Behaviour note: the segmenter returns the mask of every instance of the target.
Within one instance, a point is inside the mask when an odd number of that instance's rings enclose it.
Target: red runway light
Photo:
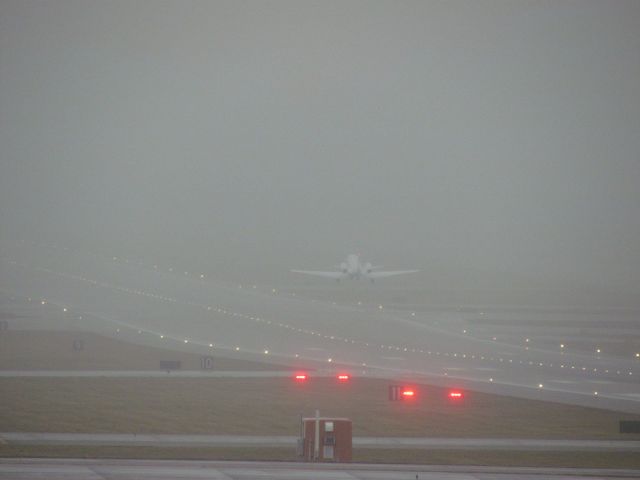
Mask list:
[[[415,392],[416,391],[408,389],[410,390],[403,390],[402,392],[402,396],[406,398],[411,398],[415,396]]]
[[[349,380],[350,380],[350,376],[347,374],[339,374],[337,377],[337,379],[341,382],[345,382]]]
[[[300,382],[305,381],[309,378],[308,377],[306,374],[296,374],[295,376],[295,380]]]
[[[449,393],[449,398],[456,400],[458,399],[462,399],[463,397],[463,393],[459,391],[452,391],[450,392]]]

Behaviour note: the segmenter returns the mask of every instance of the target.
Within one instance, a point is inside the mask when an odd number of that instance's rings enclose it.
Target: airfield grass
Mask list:
[[[316,408],[324,415],[352,418],[354,436],[403,436],[598,439],[638,439],[639,435],[619,434],[619,419],[640,420],[640,416],[598,409],[468,391],[462,402],[453,404],[446,397],[446,389],[434,386],[418,385],[418,396],[411,401],[389,401],[387,394],[389,382],[381,379],[355,378],[348,384],[340,384],[333,378],[310,378],[305,384],[298,384],[291,378],[45,378],[14,377],[0,379],[0,431],[31,432],[218,434],[297,435],[300,415],[313,416]]]
[[[70,433],[211,434],[297,435],[300,415],[313,416],[316,408],[325,416],[347,417],[353,420],[353,431],[355,436],[397,436],[588,439],[639,439],[640,435],[625,435],[618,432],[619,419],[640,420],[640,416],[605,410],[467,391],[463,401],[456,404],[448,402],[445,388],[417,384],[418,397],[411,402],[390,402],[387,397],[389,381],[356,376],[347,384],[339,384],[332,378],[312,378],[300,385],[291,378],[80,378],[14,377],[0,378],[0,431]],[[133,345],[89,334],[81,338],[92,347],[78,353],[71,348],[73,338],[77,338],[78,332],[34,335],[16,331],[0,335],[0,368],[96,369],[113,368],[129,369],[156,368],[160,359],[177,359],[195,364],[198,356]],[[356,449],[354,453],[354,462],[544,466],[617,467],[640,468],[640,456],[635,452],[521,452],[408,449]],[[265,460],[298,461],[292,448],[149,447],[14,445],[0,443],[0,457],[71,457]],[[257,370],[260,364],[216,357],[214,368],[224,370]],[[33,362],[25,364],[24,350],[31,352]],[[278,367],[263,364],[261,368],[274,369]],[[69,353],[59,356],[61,349]]]

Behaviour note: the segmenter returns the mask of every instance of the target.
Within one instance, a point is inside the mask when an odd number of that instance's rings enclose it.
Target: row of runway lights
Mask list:
[[[192,276],[197,279],[204,280],[207,276],[203,273],[190,274],[188,271],[184,271],[184,276]],[[128,259],[115,256],[111,257],[113,261],[122,261],[126,264],[130,263]],[[529,350],[530,338],[525,338],[524,350]],[[563,342],[559,344],[560,352],[563,353],[566,351],[566,346]],[[602,353],[602,349],[596,346],[595,352],[598,356]],[[384,305],[379,304],[375,307],[380,311],[384,310]],[[145,266],[144,261],[132,262],[132,263],[136,263],[140,266]],[[174,268],[169,266],[166,270],[171,273],[174,273]],[[271,294],[277,294],[278,290],[275,288],[271,288]],[[634,355],[635,359],[640,359],[640,352],[636,352]],[[161,268],[155,263],[152,268],[157,271]],[[176,302],[178,301],[174,299],[164,298],[163,300]],[[411,318],[416,316],[416,312],[411,312],[410,314]],[[364,304],[360,301],[356,301],[358,306],[362,306]],[[251,289],[257,289],[257,285],[251,285]],[[336,306],[338,302],[332,301],[331,305]],[[243,289],[243,284],[238,284],[239,289]],[[493,336],[491,340],[498,341],[497,337]],[[296,296],[295,292],[290,292],[290,296]],[[468,334],[468,330],[464,328],[463,333]],[[484,312],[480,312],[479,315],[484,317]],[[191,302],[187,302],[195,306],[199,306]],[[315,299],[310,299],[314,302],[315,302]],[[415,349],[411,351],[415,353]],[[137,291],[132,293],[138,293]],[[140,294],[144,294],[142,291]],[[404,351],[408,351],[405,348]]]
[[[161,339],[169,339],[185,343],[186,344],[190,343],[188,339],[180,339],[173,337],[167,336],[153,332],[141,329],[137,329],[138,334],[146,333],[151,334],[157,336]],[[336,378],[341,382],[346,382],[350,380],[350,376],[347,374],[338,374]],[[294,377],[296,381],[305,381],[309,378],[307,374],[296,374]],[[457,398],[461,397],[461,395],[454,393],[449,395],[453,398]],[[62,311],[65,313],[69,313],[69,309],[66,307],[62,307]],[[536,386],[540,389],[544,388],[544,385],[540,383]],[[232,349],[239,352],[241,348],[237,346]],[[268,349],[266,349],[262,352],[266,355],[270,353]],[[42,300],[41,303],[43,305],[50,303],[45,300]],[[125,326],[130,330],[136,330],[135,327]],[[116,332],[118,335],[121,331],[121,328],[116,328]],[[211,348],[214,348],[214,343],[210,343],[207,345]],[[333,362],[333,358],[328,358],[327,360],[329,363]],[[490,377],[488,382],[494,382],[494,378]],[[217,348],[229,349],[229,347],[224,347],[218,346]],[[598,395],[598,391],[594,391],[593,393],[596,397]],[[78,316],[78,319],[82,320],[83,316]],[[201,343],[194,342],[199,345],[205,345]],[[296,353],[295,357],[297,358],[300,356]],[[33,300],[29,297],[28,300],[30,302]],[[529,362],[530,365],[533,365],[533,362]],[[449,374],[445,372],[444,375],[446,376]],[[412,395],[411,393],[407,393],[408,396]],[[439,356],[439,351],[435,353]],[[364,363],[361,365],[366,366],[366,364]],[[449,355],[445,353],[444,356]],[[455,357],[457,354],[452,355]],[[582,370],[585,370],[584,366]],[[617,374],[620,374],[619,370]],[[539,365],[543,365],[542,363]],[[570,368],[574,368],[573,366]]]
[[[68,277],[74,279],[88,282],[92,284],[121,291],[126,293],[144,296],[168,302],[177,303],[185,303],[192,306],[199,307],[203,306],[195,302],[181,302],[177,299],[160,295],[113,285],[88,279],[78,275],[62,274]],[[530,338],[525,338],[523,346],[525,350],[529,350],[530,344]],[[566,352],[566,343],[560,343],[559,348],[561,353]],[[598,357],[602,352],[601,347],[596,347],[595,352]],[[49,269],[41,268],[40,270],[50,273],[59,274]],[[233,313],[233,316],[247,317],[253,320],[253,317],[248,317],[245,315]],[[197,275],[201,280],[205,280],[205,273]],[[640,360],[640,352],[635,352],[634,357]],[[217,312],[226,314],[226,311],[216,308]],[[270,291],[275,295],[279,292],[274,288]],[[470,332],[466,329],[462,329],[462,333],[467,334]],[[376,307],[380,310],[384,309],[383,304]],[[412,317],[416,317],[416,312],[410,312]],[[173,273],[173,268],[169,266],[168,271]],[[158,265],[153,265],[154,270],[158,270]],[[493,336],[491,340],[498,341],[497,337]],[[118,261],[118,257],[113,257],[113,261]],[[257,285],[252,285],[252,289],[257,289]],[[358,300],[357,305],[361,306],[362,302]],[[412,349],[412,353],[417,353],[416,349]],[[189,276],[189,272],[185,271],[184,274]],[[206,308],[211,311],[212,307],[209,306]],[[241,283],[238,288],[244,288]],[[295,292],[291,292],[291,295],[295,296]],[[334,339],[333,337],[325,336],[327,338]],[[336,306],[336,301],[331,303]],[[484,311],[479,314],[484,316]],[[395,349],[400,351],[400,346]],[[358,343],[352,340],[351,343]],[[125,264],[129,261],[125,259]],[[364,346],[369,346],[366,342]],[[421,349],[420,353],[425,353]],[[283,326],[281,323],[277,326]],[[408,351],[405,347],[404,351]]]
[[[89,282],[93,284],[122,291],[127,293],[141,295],[154,298],[168,302],[179,303],[177,299],[149,293],[138,290],[115,286],[91,280],[75,275],[66,275],[72,278]],[[126,264],[136,264],[140,266],[148,268],[143,261],[130,261],[126,258],[115,256],[110,257],[90,252],[92,255],[105,258],[110,259],[116,262],[122,262]],[[184,271],[184,275],[196,279],[203,280],[207,277],[205,273],[199,273],[191,274],[187,271]],[[56,249],[61,248],[65,251],[69,251],[68,247],[59,247],[53,244],[40,244],[32,240],[33,245]],[[529,350],[530,338],[525,338],[524,346],[525,350]],[[565,343],[560,343],[559,346],[561,354],[566,351],[566,347]],[[157,263],[152,265],[153,270],[158,271],[162,270]],[[180,302],[199,307],[203,306],[193,302]],[[602,352],[600,347],[596,347],[595,352],[599,356]],[[170,273],[174,273],[174,267],[167,267],[166,270]],[[634,357],[640,360],[640,352],[635,352]],[[384,310],[384,305],[377,305],[377,310]],[[271,294],[277,294],[278,290],[272,287]],[[469,330],[463,329],[462,334],[468,334]],[[58,273],[47,269],[40,269],[52,273]],[[417,312],[411,312],[411,317],[415,317]],[[357,305],[362,307],[362,302],[358,300]],[[251,289],[257,289],[257,285],[253,284]],[[238,284],[239,289],[243,289],[243,284]],[[491,340],[498,341],[497,337],[493,336]],[[484,312],[479,312],[480,316],[484,316]],[[291,296],[295,296],[295,292],[291,292]],[[333,300],[332,305],[338,305]],[[207,308],[211,310],[212,306]],[[216,309],[220,313],[220,309]]]
[[[487,357],[480,355],[425,351],[424,349],[380,344],[375,344],[326,334],[281,323],[275,323],[277,327],[291,330],[296,332],[320,337],[329,340],[342,341],[346,343],[357,344],[367,347],[374,347],[401,352],[420,353],[422,354],[485,361],[496,361],[495,357]],[[177,299],[128,288],[88,279],[82,276],[57,272],[44,268],[35,268],[38,270],[88,283],[134,295],[140,295],[163,301],[175,303],[181,303],[200,308],[205,308],[209,311],[213,310],[213,306],[206,306],[193,302],[181,302]],[[219,307],[214,310],[222,314],[246,319],[272,326],[272,321],[231,311]],[[524,365],[553,368],[554,364],[549,363],[518,360],[517,364]],[[599,372],[598,368],[579,367],[561,364],[559,367],[573,370]],[[609,369],[604,369],[600,371],[609,375]],[[506,360],[501,357],[496,360],[502,363]],[[621,370],[616,370],[617,376],[622,374]],[[514,363],[513,359],[507,359],[508,363]],[[268,354],[270,349],[265,349],[263,353]],[[640,353],[636,353],[635,357],[640,359]],[[163,339],[164,335],[155,334]],[[189,343],[186,338],[183,343]],[[328,362],[334,361],[329,357]],[[629,371],[628,376],[634,373]],[[565,348],[563,343],[560,348]],[[530,342],[527,337],[526,342]],[[239,350],[239,346],[234,349]]]
[[[275,323],[257,316],[251,316],[236,312],[232,312],[220,307],[205,306],[194,302],[181,302],[175,299],[117,286],[102,282],[97,282],[80,276],[54,272],[47,269],[42,269],[50,273],[96,284],[104,288],[110,288],[130,294],[142,295],[175,303],[181,303],[215,312],[227,316],[244,319],[270,326],[287,329],[298,333],[316,336],[323,339],[368,347],[378,348],[382,350],[420,354],[431,356],[475,360],[523,365],[528,366],[553,368],[555,364],[551,363],[509,359],[498,357],[470,354],[433,351],[416,348],[372,343],[331,335],[323,334],[316,331],[297,327],[281,323]],[[608,374],[614,372],[607,369],[601,369],[574,365],[556,364],[560,369],[564,369],[577,371]],[[138,333],[147,333],[155,335],[162,339],[167,336],[154,332],[138,329]],[[266,348],[262,351],[266,355],[270,354],[270,349]],[[616,369],[615,374],[622,375],[622,371]],[[182,339],[183,344],[189,343],[189,339]],[[333,362],[333,357],[328,357],[327,362]],[[235,346],[234,351],[240,351],[240,347]],[[63,307],[63,312],[68,312],[67,307]],[[209,347],[213,348],[213,343],[208,343]],[[636,358],[640,358],[640,353],[636,353]],[[633,375],[633,371],[629,371],[627,375]],[[361,365],[366,367],[366,362]],[[134,326],[129,328],[136,330]],[[42,300],[43,305],[47,302]],[[295,354],[296,359],[300,356]]]
[[[476,360],[496,362],[495,357],[486,357],[481,355],[433,352],[418,348],[401,347],[390,345],[376,344],[324,334],[310,330],[279,323],[275,323],[261,318],[230,311],[217,307],[215,311],[222,314],[246,319],[291,330],[296,332],[320,337],[329,340],[342,341],[346,343],[357,344],[367,347],[374,347],[401,352],[421,353],[422,354]],[[78,275],[61,273],[45,268],[36,267],[36,270],[65,277],[133,295],[139,295],[171,303],[180,303],[200,308],[206,308],[209,312],[215,308],[188,301],[180,301],[174,298],[146,292],[136,289],[132,289],[94,280]],[[553,368],[554,364],[550,363],[546,366],[544,362],[536,362],[519,360],[517,364],[524,365]],[[567,369],[583,371],[599,372],[598,368],[580,367],[573,365],[566,365]],[[607,374],[611,373],[607,368],[599,371]],[[561,351],[564,351],[565,344],[560,344]],[[640,352],[635,354],[635,358],[640,359]],[[501,363],[505,362],[504,358],[496,359]],[[622,374],[621,370],[616,370],[617,376]],[[508,363],[514,363],[513,359],[508,359]],[[524,343],[529,343],[530,339],[526,338]],[[204,280],[204,274],[200,274],[200,278]],[[271,293],[277,293],[277,289],[273,289]],[[601,354],[601,349],[597,348],[597,353]],[[264,353],[268,354],[269,350],[265,348]],[[561,363],[560,368],[564,369],[565,365]],[[627,375],[632,375],[633,371],[629,371]],[[379,305],[378,309],[382,310],[383,306]],[[411,316],[415,316],[415,312],[411,312]],[[117,262],[118,257],[112,257]],[[189,343],[186,338],[183,343]],[[328,362],[334,361],[329,357]],[[159,268],[154,264],[154,269]],[[164,339],[164,334],[159,336]],[[169,272],[174,270],[170,267]],[[528,345],[524,348],[528,350]],[[462,331],[466,334],[467,330]],[[18,262],[10,262],[16,264]]]
[[[115,329],[115,334],[120,334],[123,328],[124,328],[133,332],[137,331],[138,334],[151,334],[161,339],[172,340],[182,343],[187,344],[191,343],[189,339],[182,339],[142,329],[127,325],[124,325]],[[241,351],[240,346],[228,347],[220,345],[216,345],[216,348],[227,350]],[[338,374],[336,378],[341,382],[346,382],[350,380],[350,376],[347,374]],[[305,381],[309,378],[307,374],[296,374],[293,378],[297,381]],[[207,344],[200,342],[192,342],[196,345],[203,346],[207,346]],[[43,299],[40,303],[44,305],[53,303]],[[262,353],[268,356],[271,352],[266,348]],[[66,307],[61,307],[64,313],[69,313],[69,309]],[[544,385],[541,383],[537,384],[537,389],[543,389]],[[214,348],[214,343],[208,343],[208,348]],[[329,357],[326,362],[333,363],[333,358]],[[493,377],[491,377],[487,380],[491,383],[495,381]],[[592,393],[596,396],[599,394],[597,390]],[[460,396],[452,393],[451,397],[458,397]],[[535,362],[528,362],[529,365],[535,365]],[[367,367],[366,363],[362,363],[362,367]],[[249,350],[244,350],[250,353],[256,353]],[[443,356],[448,356],[450,355],[444,352]],[[299,358],[299,354],[295,354],[295,358]],[[28,297],[28,301],[31,302],[32,298]],[[543,363],[539,363],[540,367],[544,365]],[[435,352],[438,356],[441,352]],[[575,366],[571,366],[571,370],[575,368]],[[582,371],[587,370],[583,366]],[[443,375],[448,376],[447,371]],[[76,317],[81,320],[82,316]],[[451,356],[456,357],[457,353]],[[486,358],[481,356],[480,359],[484,359]],[[465,358],[464,353],[461,358]],[[564,369],[564,364],[560,366]],[[512,363],[511,358],[508,362]],[[622,374],[619,370],[617,373]],[[284,355],[284,357],[288,357],[288,355]],[[502,358],[498,359],[502,362]],[[633,372],[629,372],[630,376]],[[520,361],[521,365],[524,362]],[[431,354],[431,352],[426,353]]]

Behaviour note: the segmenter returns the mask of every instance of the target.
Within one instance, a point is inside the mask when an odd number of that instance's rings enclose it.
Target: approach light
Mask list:
[[[337,377],[338,381],[341,382],[348,382],[350,379],[350,375],[346,374],[339,374]]]
[[[303,373],[299,373],[301,374],[296,374],[294,378],[297,382],[304,382],[308,379],[308,375]]]
[[[453,390],[449,392],[448,397],[453,400],[460,400],[463,398],[463,394],[461,391],[457,390]]]

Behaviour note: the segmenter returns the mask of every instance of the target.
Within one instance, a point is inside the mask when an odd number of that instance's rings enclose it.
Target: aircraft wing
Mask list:
[[[404,274],[407,274],[419,272],[419,270],[402,270],[398,271],[383,271],[371,272],[368,274],[368,278],[373,279],[383,278],[393,276]]]
[[[297,270],[291,270],[291,272],[297,273],[317,276],[334,279],[340,279],[344,278],[344,274],[341,272],[314,271]]]

